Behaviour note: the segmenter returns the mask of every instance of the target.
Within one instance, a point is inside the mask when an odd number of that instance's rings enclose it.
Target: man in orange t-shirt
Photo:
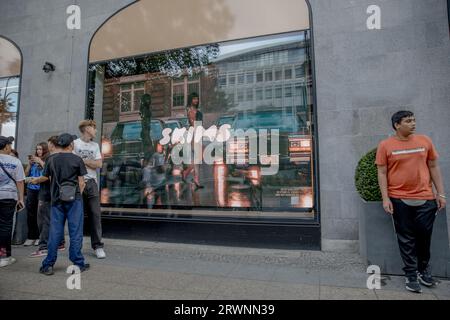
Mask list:
[[[391,214],[393,218],[401,255],[405,266],[403,269],[406,277],[406,289],[415,292],[421,292],[420,283],[429,287],[433,286],[435,282],[431,275],[429,263],[430,257],[430,247],[433,224],[438,211],[446,207],[446,198],[440,170],[437,162],[438,154],[430,138],[424,135],[414,135],[416,124],[414,114],[409,111],[399,111],[392,116],[392,125],[396,134],[380,142],[377,150],[376,161],[378,168],[378,179],[383,199],[383,207],[387,213]],[[435,185],[436,193],[433,192],[432,183]]]

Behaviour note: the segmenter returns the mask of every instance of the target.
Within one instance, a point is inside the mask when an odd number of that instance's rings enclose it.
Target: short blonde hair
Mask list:
[[[93,126],[91,127],[96,128],[96,124],[95,120],[91,120],[89,119],[87,120],[83,120],[80,122],[78,127],[80,132],[83,133],[85,128],[85,127],[89,126]]]

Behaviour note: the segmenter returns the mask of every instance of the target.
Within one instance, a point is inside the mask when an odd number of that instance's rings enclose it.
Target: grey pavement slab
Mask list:
[[[423,292],[420,294],[415,293],[411,292],[407,292],[406,290],[400,291],[394,291],[386,290],[380,289],[382,290],[375,290],[377,296],[379,300],[437,300],[437,297],[433,294]]]
[[[388,277],[380,290],[368,290],[366,287],[367,273],[358,255],[349,253],[341,254],[326,252],[240,248],[217,246],[113,240],[105,239],[107,258],[100,260],[95,258],[89,246],[89,239],[85,237],[83,253],[91,265],[90,270],[81,274],[81,290],[69,290],[66,285],[69,275],[65,272],[70,263],[67,251],[60,252],[53,277],[37,273],[43,258],[32,258],[28,257],[33,248],[18,246],[13,248],[13,254],[17,259],[16,264],[0,269],[0,299],[144,299],[159,300],[163,299],[188,300],[260,300],[361,299],[415,300],[420,299],[450,299],[450,281],[443,280],[435,287],[430,289],[424,287],[422,295],[412,294],[404,290],[404,277]]]
[[[302,284],[319,285],[320,281],[320,271],[312,269],[299,268],[289,267],[278,267],[275,271],[272,280],[275,281],[289,283]]]
[[[320,300],[378,300],[374,290],[363,289],[357,288],[341,287],[329,286],[320,286]]]
[[[275,282],[270,282],[266,288],[264,296],[264,299],[269,299],[292,300],[318,300],[319,296],[320,286],[318,285],[299,284],[295,284]]]

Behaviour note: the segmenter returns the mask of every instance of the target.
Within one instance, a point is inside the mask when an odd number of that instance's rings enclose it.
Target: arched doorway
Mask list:
[[[0,37],[0,135],[5,136],[11,136],[16,137],[17,117],[19,106],[20,85],[22,62],[22,56],[20,51],[16,45],[11,41],[1,36]]]
[[[309,6],[305,0],[260,1],[216,0],[170,1],[143,0],[124,8],[105,22],[91,40],[89,59],[88,115],[102,125],[102,151],[105,161],[101,176],[102,203],[104,214],[137,217],[194,220],[319,226],[315,147],[314,102],[311,29]],[[256,130],[256,156],[252,158],[251,137],[222,145],[222,161],[203,162],[199,165],[200,179],[205,188],[199,189],[182,179],[180,173],[187,167],[169,164],[170,171],[164,178],[163,188],[166,196],[162,197],[153,185],[152,176],[156,143],[164,137],[184,128],[188,131],[186,106],[192,93],[199,95],[204,129],[226,125],[231,129]],[[268,131],[266,147],[275,150],[270,143],[277,140],[276,160],[263,152],[260,145],[263,130]],[[230,163],[223,153],[241,156],[243,163]],[[164,143],[161,154],[167,159],[170,154],[168,143]],[[203,141],[203,152],[213,141],[205,137]],[[149,106],[142,102],[145,95],[151,95],[151,102]],[[276,164],[277,169],[271,173],[265,168]]]

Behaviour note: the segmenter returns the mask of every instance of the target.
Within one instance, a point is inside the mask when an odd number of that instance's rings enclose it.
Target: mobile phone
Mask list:
[[[28,155],[28,159],[31,160],[32,159],[32,155]]]

